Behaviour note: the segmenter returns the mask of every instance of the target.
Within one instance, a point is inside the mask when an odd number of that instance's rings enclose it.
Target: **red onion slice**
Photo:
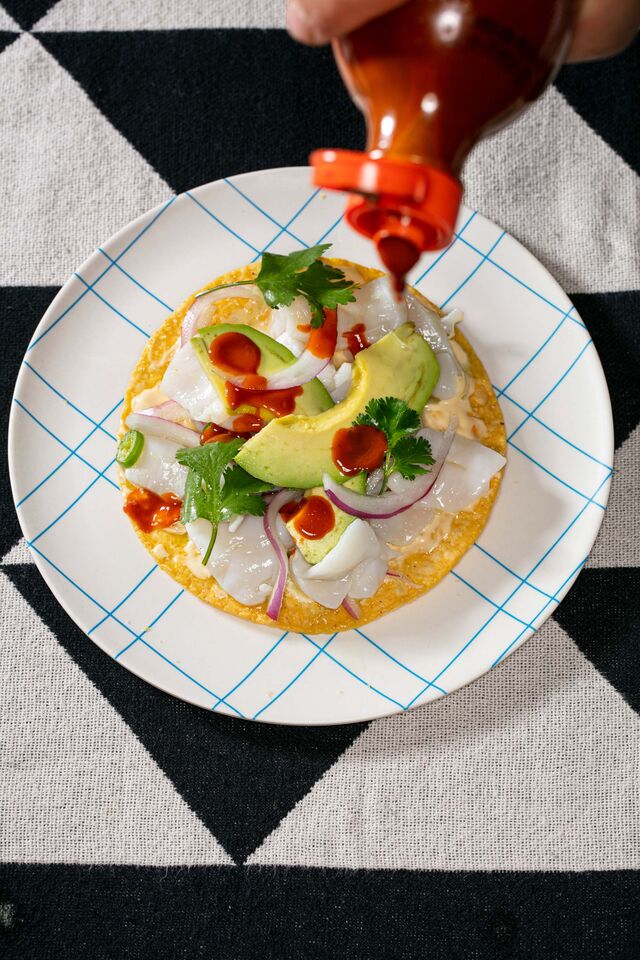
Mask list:
[[[347,596],[343,601],[342,605],[345,610],[353,619],[357,620],[361,618],[362,612],[360,606],[357,601]]]
[[[415,503],[425,497],[434,485],[442,468],[454,438],[457,424],[454,417],[446,432],[442,434],[437,450],[431,450],[435,461],[428,473],[415,478],[403,493],[392,493],[388,492],[376,497],[359,494],[338,483],[327,474],[323,475],[323,485],[327,496],[332,503],[348,514],[365,519],[387,519],[405,511]]]
[[[128,414],[127,423],[128,429],[136,429],[143,433],[171,441],[182,447],[194,447],[200,444],[200,434],[196,431],[167,419],[141,412]]]
[[[288,560],[287,555],[277,535],[277,522],[280,509],[287,503],[300,496],[302,492],[285,489],[281,491],[272,498],[264,516],[264,530],[275,552],[278,565],[278,572],[275,584],[266,611],[268,617],[275,621],[278,619],[284,596],[288,572]]]
[[[197,429],[201,430],[205,425],[203,421],[194,420],[186,409],[174,400],[169,399],[157,405],[138,411],[141,415],[157,417],[161,419],[184,425],[183,421],[188,420],[194,424]]]
[[[261,299],[262,295],[258,287],[254,285],[242,285],[238,284],[212,290],[197,297],[185,315],[181,330],[181,346],[191,339],[200,328],[205,325],[205,314],[207,309],[212,303],[222,300],[232,298]]]

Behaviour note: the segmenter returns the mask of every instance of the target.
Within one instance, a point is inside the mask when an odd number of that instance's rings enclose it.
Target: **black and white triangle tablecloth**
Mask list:
[[[551,621],[508,661],[475,684],[427,708],[367,725],[326,729],[272,728],[224,718],[170,699],[113,663],[82,635],[47,591],[21,539],[2,462],[4,515],[0,530],[0,956],[25,960],[80,958],[302,957],[635,958],[640,956],[640,260],[640,42],[611,62],[569,67],[525,118],[477,150],[466,167],[467,201],[514,233],[548,266],[571,295],[597,344],[613,397],[617,454],[610,506],[589,564]],[[305,162],[309,150],[319,145],[361,146],[363,123],[341,87],[328,49],[306,50],[287,39],[282,0],[105,0],[0,0],[0,313],[3,335],[1,387],[4,432],[17,369],[34,326],[60,285],[102,239],[172,193],[233,172]]]

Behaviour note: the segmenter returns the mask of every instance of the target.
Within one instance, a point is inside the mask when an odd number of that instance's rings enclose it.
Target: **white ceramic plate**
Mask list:
[[[343,197],[313,190],[306,167],[256,172],[209,184],[177,197],[131,223],[93,254],[61,290],[35,331],[17,381],[10,425],[9,452],[12,485],[21,525],[41,573],[65,610],[96,644],[138,676],[177,697],[226,714],[276,723],[329,724],[366,720],[425,704],[481,676],[533,633],[554,610],[575,579],[598,532],[609,490],[613,445],[610,403],[601,365],[586,328],[561,288],[529,252],[484,217],[463,208],[455,241],[445,252],[424,258],[409,280],[436,302],[465,310],[464,329],[483,361],[498,392],[509,435],[508,463],[498,501],[480,540],[433,592],[360,630],[313,638],[248,624],[202,604],[156,567],[122,514],[114,457],[121,397],[147,337],[188,294],[221,273],[257,258],[264,249],[286,253],[304,244],[332,242],[330,254],[369,264],[376,263],[372,247],[342,222]]]

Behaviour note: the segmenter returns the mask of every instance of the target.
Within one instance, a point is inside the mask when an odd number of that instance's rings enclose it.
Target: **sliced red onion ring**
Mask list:
[[[194,420],[186,409],[174,400],[169,399],[157,405],[138,411],[141,415],[157,417],[161,419],[184,425],[182,421],[187,420],[191,421],[199,431],[206,425],[201,421]]]
[[[171,441],[182,447],[194,447],[200,445],[200,434],[196,431],[167,419],[141,412],[128,414],[127,425],[129,429],[136,429],[143,433]]]
[[[205,323],[205,312],[212,303],[222,300],[232,298],[261,299],[262,295],[258,287],[254,285],[242,285],[239,284],[212,290],[197,297],[185,315],[181,330],[181,343],[182,347]]]
[[[341,485],[327,474],[323,475],[323,484],[327,497],[333,504],[349,514],[364,519],[387,519],[405,511],[415,503],[425,497],[434,485],[442,468],[454,438],[457,424],[453,417],[447,430],[442,436],[437,450],[431,449],[435,461],[428,473],[418,477],[401,493],[392,493],[388,492],[376,497],[359,494]]]
[[[283,600],[288,571],[288,560],[287,555],[277,535],[277,522],[280,509],[287,503],[301,495],[301,491],[294,491],[286,489],[281,491],[272,498],[264,516],[264,530],[275,552],[278,565],[278,572],[275,584],[267,608],[267,616],[275,621],[278,619]]]
[[[354,619],[360,619],[362,614],[360,606],[355,600],[347,596],[343,601],[342,605],[346,612]]]

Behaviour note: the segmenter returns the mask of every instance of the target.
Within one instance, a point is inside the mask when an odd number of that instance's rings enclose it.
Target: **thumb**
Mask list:
[[[347,33],[361,25],[403,4],[407,0],[287,0],[287,29],[295,39],[307,44],[318,45],[326,43],[334,37]]]

